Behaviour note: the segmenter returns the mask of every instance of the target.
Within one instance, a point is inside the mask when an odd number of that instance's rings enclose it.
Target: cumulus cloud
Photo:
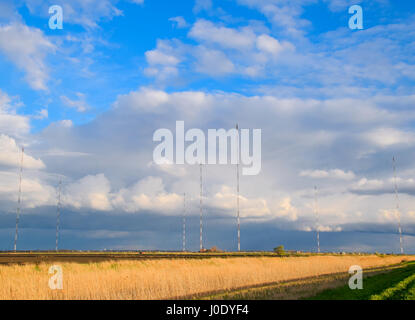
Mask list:
[[[109,197],[111,189],[109,180],[105,176],[104,174],[100,174],[96,175],[90,175],[83,178],[66,186],[63,199],[65,205],[74,207],[78,209],[83,208],[91,209],[101,211],[108,211],[112,209]]]
[[[239,30],[234,29],[221,26],[218,26],[211,22],[206,20],[198,20],[193,26],[189,33],[189,36],[197,40],[213,44],[216,44],[223,48],[235,49],[242,50],[250,49],[254,46],[256,37],[254,32],[249,28],[243,28]]]
[[[388,147],[368,155],[362,160],[357,157],[371,145],[363,134],[377,127],[397,127],[411,120],[407,112],[411,105],[389,111],[390,117],[363,117],[357,121],[353,120],[351,107],[360,100],[347,100],[289,99],[272,96],[249,96],[220,92],[184,91],[170,92],[143,87],[118,97],[113,108],[88,124],[75,126],[70,121],[52,124],[37,137],[43,141],[44,150],[75,150],[81,153],[87,153],[89,157],[80,157],[75,161],[69,157],[63,157],[57,162],[50,162],[54,171],[65,175],[85,177],[72,182],[64,190],[65,206],[81,210],[94,210],[111,213],[120,212],[138,213],[149,212],[173,216],[181,212],[183,191],[193,199],[198,198],[198,171],[192,166],[182,167],[166,164],[165,168],[150,165],[155,145],[152,140],[153,132],[160,128],[174,128],[176,119],[185,120],[185,128],[199,128],[205,131],[210,128],[233,128],[236,114],[241,128],[262,128],[264,135],[262,161],[263,172],[257,177],[241,179],[240,205],[242,218],[249,220],[278,220],[296,229],[313,226],[314,214],[309,204],[313,194],[313,182],[308,186],[304,177],[319,178],[319,207],[324,227],[334,231],[346,223],[359,222],[381,221],[380,209],[388,208],[388,195],[373,190],[392,189],[390,178],[390,167],[384,172],[376,157],[381,152],[388,151]],[[234,216],[236,207],[235,182],[235,170],[225,166],[208,166],[209,174],[205,176],[204,201],[207,211],[228,217]],[[343,183],[359,179],[354,172],[361,172],[361,161],[365,161],[365,166],[373,166],[373,170],[380,170],[379,180],[385,181],[379,185],[363,181],[348,184]],[[385,100],[374,97],[359,105],[362,114],[376,114],[374,110],[384,110],[385,104],[392,105],[403,97]],[[398,179],[399,188],[414,185],[408,172]],[[325,170],[298,170],[305,167],[318,168],[337,168]],[[410,146],[404,144],[401,151],[411,154]],[[406,207],[410,208],[410,198],[404,198]],[[226,114],[218,120],[217,114]],[[94,171],[102,174],[90,174]]]
[[[145,52],[146,59],[148,66],[144,71],[147,76],[155,77],[160,80],[166,80],[173,77],[178,75],[178,66],[181,61],[181,48],[176,48],[171,44],[167,41],[157,40],[157,46],[154,50],[150,50]]]
[[[263,35],[258,36],[256,41],[256,45],[259,50],[273,55],[277,55],[281,52],[285,50],[294,50],[294,46],[291,43],[287,42],[280,42],[276,39],[266,34],[261,34]]]
[[[14,139],[4,134],[0,134],[0,151],[1,149],[0,158],[0,164],[3,165],[15,167],[19,167],[20,165],[21,154],[21,150],[16,143]],[[44,169],[45,167],[44,163],[40,160],[34,158],[27,154],[25,154],[23,158],[23,167],[29,169]]]
[[[124,188],[114,195],[113,202],[115,206],[127,212],[138,212],[143,210],[159,212],[161,214],[177,213],[178,209],[182,207],[183,201],[183,197],[175,193],[169,193],[165,191],[165,188],[161,178],[157,177],[148,177],[139,181],[130,188],[128,189]]]
[[[148,177],[141,180],[128,188],[123,188],[118,191],[112,192],[110,182],[103,173],[97,175],[90,175],[82,178],[66,186],[63,198],[66,206],[73,207],[77,209],[84,209],[102,211],[116,211],[121,210],[122,212],[137,213],[144,211],[153,211],[162,214],[177,213],[177,211],[183,203],[182,197],[174,193],[167,193],[161,178],[157,177]]]
[[[287,197],[282,200],[279,204],[279,209],[277,209],[277,216],[280,217],[285,217],[289,219],[290,220],[294,221],[298,219],[298,209],[293,206],[291,202],[291,198]]]
[[[31,177],[24,173],[22,181],[22,197],[21,199],[23,208],[37,208],[43,206],[49,206],[56,205],[56,194],[55,189],[48,184],[42,179],[38,177]],[[19,188],[19,176],[16,170],[8,172],[4,171],[0,171],[0,200],[2,200],[3,208],[4,209],[14,210],[17,202],[17,196]]]
[[[257,198],[250,198],[241,196],[239,197],[240,207],[240,213],[241,217],[248,218],[270,218],[271,212],[269,208],[265,199]],[[205,199],[208,205],[213,207],[217,209],[225,210],[227,214],[235,215],[237,194],[234,192],[236,191],[225,185],[221,187],[220,191],[214,194],[212,198]]]

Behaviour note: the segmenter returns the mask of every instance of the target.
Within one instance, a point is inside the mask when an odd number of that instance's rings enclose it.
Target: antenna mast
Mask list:
[[[184,193],[183,202],[183,228],[182,233],[182,249],[184,253],[186,250],[186,193]]]
[[[397,184],[396,165],[396,160],[394,156],[393,158],[393,162],[394,182],[394,187],[396,206],[396,212],[398,220],[398,228],[400,239],[400,251],[402,255],[404,253],[403,244],[402,232],[401,223],[401,217],[399,205],[399,201]]]
[[[54,250],[58,251],[59,230],[60,220],[61,202],[61,195],[62,179],[59,180],[58,191],[57,208],[57,212],[56,231],[56,249]]]
[[[16,225],[14,243],[14,252],[16,252],[17,248],[18,230],[18,226],[20,217],[21,209],[21,203],[22,183],[22,175],[23,167],[24,151],[24,147],[22,147],[22,150],[20,163],[19,182],[18,201],[17,205],[16,218]]]
[[[203,224],[202,217],[203,219],[202,201],[203,190],[202,179],[202,163],[200,163],[200,251],[204,250],[203,249]]]
[[[316,230],[317,248],[317,252],[320,253],[320,246],[319,229],[319,216],[318,207],[317,192],[317,188],[315,185],[314,190],[314,208],[316,219]]]
[[[240,178],[239,177],[239,161],[240,157],[239,150],[239,128],[238,124],[236,124],[237,136],[237,233],[238,247],[238,251],[239,253],[241,248],[240,245],[240,211],[239,200],[240,202],[239,195],[240,191],[239,182]]]

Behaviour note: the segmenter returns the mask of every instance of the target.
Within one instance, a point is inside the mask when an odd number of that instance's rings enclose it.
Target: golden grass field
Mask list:
[[[4,265],[0,266],[0,299],[95,299],[99,300],[106,299],[165,299],[195,295],[203,293],[224,290],[229,290],[241,287],[341,272],[347,273],[351,265],[359,265],[363,268],[377,267],[396,264],[404,260],[415,260],[414,256],[390,256],[380,257],[372,254],[371,256],[320,256],[273,258],[263,257],[192,259],[119,261],[84,264],[74,263],[54,263],[61,266],[63,270],[63,290],[51,290],[48,285],[49,277],[48,271],[51,264]]]

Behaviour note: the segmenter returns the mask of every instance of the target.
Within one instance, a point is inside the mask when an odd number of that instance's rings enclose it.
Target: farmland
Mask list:
[[[128,253],[114,253],[105,260],[89,261],[68,260],[50,253],[48,260],[21,261],[17,263],[0,264],[0,299],[105,299],[109,300],[116,299],[130,300],[139,299],[185,299],[226,298],[222,295],[231,294],[230,298],[245,298],[232,296],[232,293],[245,290],[249,292],[259,292],[255,288],[269,287],[275,292],[274,288],[302,288],[310,294],[318,293],[332,286],[336,287],[344,286],[350,265],[359,265],[369,274],[388,273],[395,272],[396,266],[401,264],[403,260],[415,260],[413,256],[339,255],[318,255],[282,257],[270,254],[269,256],[252,253],[244,256],[225,254],[221,256],[217,255],[192,254],[188,256],[169,253],[158,259],[156,253],[136,255],[140,257],[132,259]],[[47,284],[51,275],[47,272],[52,264],[60,265],[63,272],[63,290],[51,290]],[[283,294],[269,297],[277,299],[302,297],[283,290]],[[77,258],[74,252],[60,255],[71,256]],[[14,254],[8,253],[1,256],[4,260],[6,255],[12,258]],[[95,253],[99,257],[103,258],[103,253]],[[259,294],[256,298],[265,298]],[[42,257],[48,257],[46,252]]]

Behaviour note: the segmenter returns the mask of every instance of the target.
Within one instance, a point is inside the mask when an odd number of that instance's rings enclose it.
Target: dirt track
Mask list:
[[[256,255],[240,253],[242,254],[238,254],[233,253],[231,254],[199,254],[195,253],[191,254],[158,253],[21,253],[0,253],[0,264],[37,264],[47,262],[63,262],[86,263],[91,263],[118,260],[149,260],[172,259],[201,259],[218,258],[241,257],[252,257],[271,256],[268,254],[254,254]],[[275,255],[274,257],[279,257]]]

